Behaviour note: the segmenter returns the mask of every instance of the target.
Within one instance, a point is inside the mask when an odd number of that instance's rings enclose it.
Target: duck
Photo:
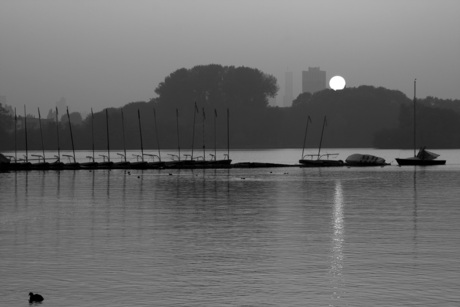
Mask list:
[[[43,296],[39,294],[35,294],[31,292],[29,294],[29,303],[42,302],[44,300]]]

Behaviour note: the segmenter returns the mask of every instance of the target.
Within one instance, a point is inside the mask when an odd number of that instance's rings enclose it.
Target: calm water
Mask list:
[[[46,297],[42,306],[458,306],[460,299],[460,151],[441,151],[449,165],[432,167],[341,168],[319,169],[292,168],[215,170],[61,171],[0,173],[0,306],[28,306],[28,291],[37,292]],[[236,152],[233,156],[250,161],[296,163],[299,150],[269,151]],[[397,156],[405,157],[406,152],[381,151],[382,155],[390,162]],[[345,159],[347,151],[341,151],[339,158]]]

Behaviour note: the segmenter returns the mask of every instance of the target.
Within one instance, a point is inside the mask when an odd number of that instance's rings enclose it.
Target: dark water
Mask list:
[[[41,293],[45,298],[44,306],[457,306],[460,300],[460,166],[453,166],[417,168],[412,167],[305,169],[298,168],[209,170],[83,171],[0,173],[0,306],[27,306],[28,291]]]

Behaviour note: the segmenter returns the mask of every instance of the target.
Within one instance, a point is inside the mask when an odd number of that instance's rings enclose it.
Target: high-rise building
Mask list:
[[[293,72],[289,72],[289,71],[285,73],[285,88],[283,100],[283,106],[286,107],[287,107],[291,106],[293,99],[294,101],[293,92]]]
[[[313,93],[326,89],[326,73],[325,71],[321,71],[319,67],[310,67],[309,66],[308,71],[302,71],[302,92],[308,92]]]

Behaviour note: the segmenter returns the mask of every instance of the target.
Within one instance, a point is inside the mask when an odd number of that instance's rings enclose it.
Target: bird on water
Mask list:
[[[42,296],[39,294],[35,294],[31,292],[29,294],[29,303],[42,302],[44,300],[43,296]]]

